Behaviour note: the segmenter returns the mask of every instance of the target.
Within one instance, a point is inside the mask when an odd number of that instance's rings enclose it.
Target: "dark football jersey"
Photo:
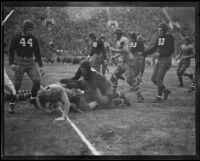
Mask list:
[[[90,56],[94,55],[95,54],[102,54],[104,59],[106,59],[106,54],[104,44],[99,38],[99,40],[93,41],[91,45],[92,49],[91,50]]]
[[[160,56],[159,54],[160,59],[162,57],[166,57],[171,56],[171,55],[174,51],[174,37],[170,34],[166,34],[161,37],[158,37],[155,42],[152,48],[151,48],[143,53],[143,55],[148,55],[154,52],[158,49]]]
[[[143,52],[144,50],[144,43],[140,41],[135,41],[137,42],[130,42],[130,49],[132,54],[134,55],[138,52]]]
[[[16,55],[20,57],[33,58],[33,54],[34,55],[39,64],[39,66],[43,66],[41,58],[39,44],[37,40],[33,35],[27,36],[26,36],[23,34],[17,34],[11,41],[11,42],[9,50],[9,61],[10,65],[14,64],[14,56],[16,52]]]

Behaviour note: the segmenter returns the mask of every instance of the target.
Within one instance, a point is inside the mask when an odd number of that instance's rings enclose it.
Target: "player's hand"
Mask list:
[[[44,68],[42,67],[40,67],[40,73],[43,77],[44,73]]]
[[[104,64],[108,64],[108,60],[106,58],[104,61]]]
[[[154,56],[156,58],[158,58],[160,55],[160,53],[155,53]]]
[[[17,65],[13,64],[12,63],[11,68],[13,71],[16,71],[16,66]]]

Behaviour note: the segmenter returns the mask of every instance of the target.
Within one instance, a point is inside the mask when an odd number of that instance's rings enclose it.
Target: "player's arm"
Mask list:
[[[87,56],[90,57],[94,54],[93,48],[93,44],[89,55]]]
[[[180,48],[180,51],[178,55],[177,60],[180,59],[181,59],[183,51],[182,52],[182,48]]]
[[[122,41],[120,44],[120,45],[119,49],[113,48],[111,48],[111,52],[114,53],[120,53],[118,54],[123,55],[129,53],[128,45],[125,43],[129,43],[128,42]]]
[[[14,60],[16,45],[16,40],[14,37],[11,41],[9,49],[9,64],[12,65],[14,64]]]
[[[105,51],[104,43],[102,42],[100,42],[102,55],[103,55],[103,59],[106,60],[107,60],[106,49]]]
[[[158,39],[155,40],[157,41],[155,41],[153,46],[149,49],[143,52],[142,54],[143,56],[147,56],[155,52],[158,48]]]
[[[82,75],[81,70],[80,66],[75,74],[71,79],[74,80],[79,80]]]
[[[34,54],[36,58],[37,63],[38,61],[39,67],[43,67],[43,65],[41,57],[40,49],[38,41],[35,39],[34,46]]]

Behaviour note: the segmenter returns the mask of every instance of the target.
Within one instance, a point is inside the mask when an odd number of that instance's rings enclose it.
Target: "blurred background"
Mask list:
[[[145,40],[146,48],[149,48],[154,42],[157,32],[157,27],[159,23],[164,22],[168,23],[170,27],[170,32],[175,36],[175,51],[173,56],[175,56],[179,53],[180,44],[182,44],[182,37],[186,35],[192,38],[193,42],[195,37],[195,7],[11,7],[3,7],[3,19],[13,9],[13,13],[6,22],[3,27],[3,39],[4,53],[8,55],[8,49],[11,38],[16,33],[21,31],[22,22],[26,19],[31,19],[35,24],[34,34],[39,40],[41,48],[41,53],[43,57],[54,58],[57,56],[63,57],[64,56],[81,56],[88,55],[90,51],[88,37],[88,33],[92,31],[96,33],[97,37],[103,34],[107,37],[107,41],[112,45],[116,45],[113,34],[114,29],[117,27],[121,28],[124,32],[125,36],[128,36],[132,30]]]

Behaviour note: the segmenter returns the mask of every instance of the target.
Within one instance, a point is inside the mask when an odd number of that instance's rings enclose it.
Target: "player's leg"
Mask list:
[[[14,75],[14,85],[16,92],[17,94],[19,90],[20,89],[24,73],[24,69],[23,65],[19,65],[21,64],[17,65],[16,66],[16,67]],[[16,102],[16,98],[14,97],[13,96],[10,103],[10,107],[9,111],[10,113],[14,113],[15,104]]]
[[[106,90],[103,95],[105,95],[109,98],[109,102],[112,102],[112,100],[116,100],[113,102],[115,105],[123,104],[128,105],[129,107],[130,103],[126,97],[124,93],[120,92],[117,92],[113,93],[113,89],[112,82],[110,80],[106,80],[106,83],[104,85]]]
[[[168,60],[169,59],[165,59],[167,60],[161,63],[160,64],[158,71],[157,77],[156,80],[158,88],[158,98],[161,98],[163,91],[164,93],[164,99],[162,100],[166,100],[168,96],[171,92],[170,90],[166,88],[163,82],[164,80],[164,76],[165,78],[166,73],[169,69],[171,67],[171,63],[170,59]]]
[[[190,59],[189,61],[185,61],[184,63],[185,69],[183,73],[183,76],[186,76],[190,78],[191,80],[192,82],[193,80],[193,74],[192,73],[188,74],[190,73],[186,73],[186,69],[189,68],[190,64]]]
[[[182,87],[184,86],[182,78],[183,74],[186,69],[186,65],[181,61],[178,66],[177,71],[177,75],[180,83],[179,86]]]
[[[151,80],[156,87],[157,85],[156,78],[157,78],[159,67],[159,63],[156,63],[155,67],[154,67],[152,75]]]
[[[37,96],[37,92],[39,91],[41,83],[41,80],[39,70],[35,63],[33,63],[29,68],[28,70],[27,68],[27,73],[28,75],[31,79],[33,83],[32,90],[31,89],[32,93],[30,101],[30,103],[33,104],[35,108],[39,108],[37,103],[36,100]]]
[[[116,91],[118,84],[118,79],[120,79],[124,80],[124,77],[122,75],[125,71],[123,67],[123,64],[121,63],[117,65],[117,67],[114,72],[111,76],[110,80],[111,80],[113,87],[113,93],[116,93]]]

